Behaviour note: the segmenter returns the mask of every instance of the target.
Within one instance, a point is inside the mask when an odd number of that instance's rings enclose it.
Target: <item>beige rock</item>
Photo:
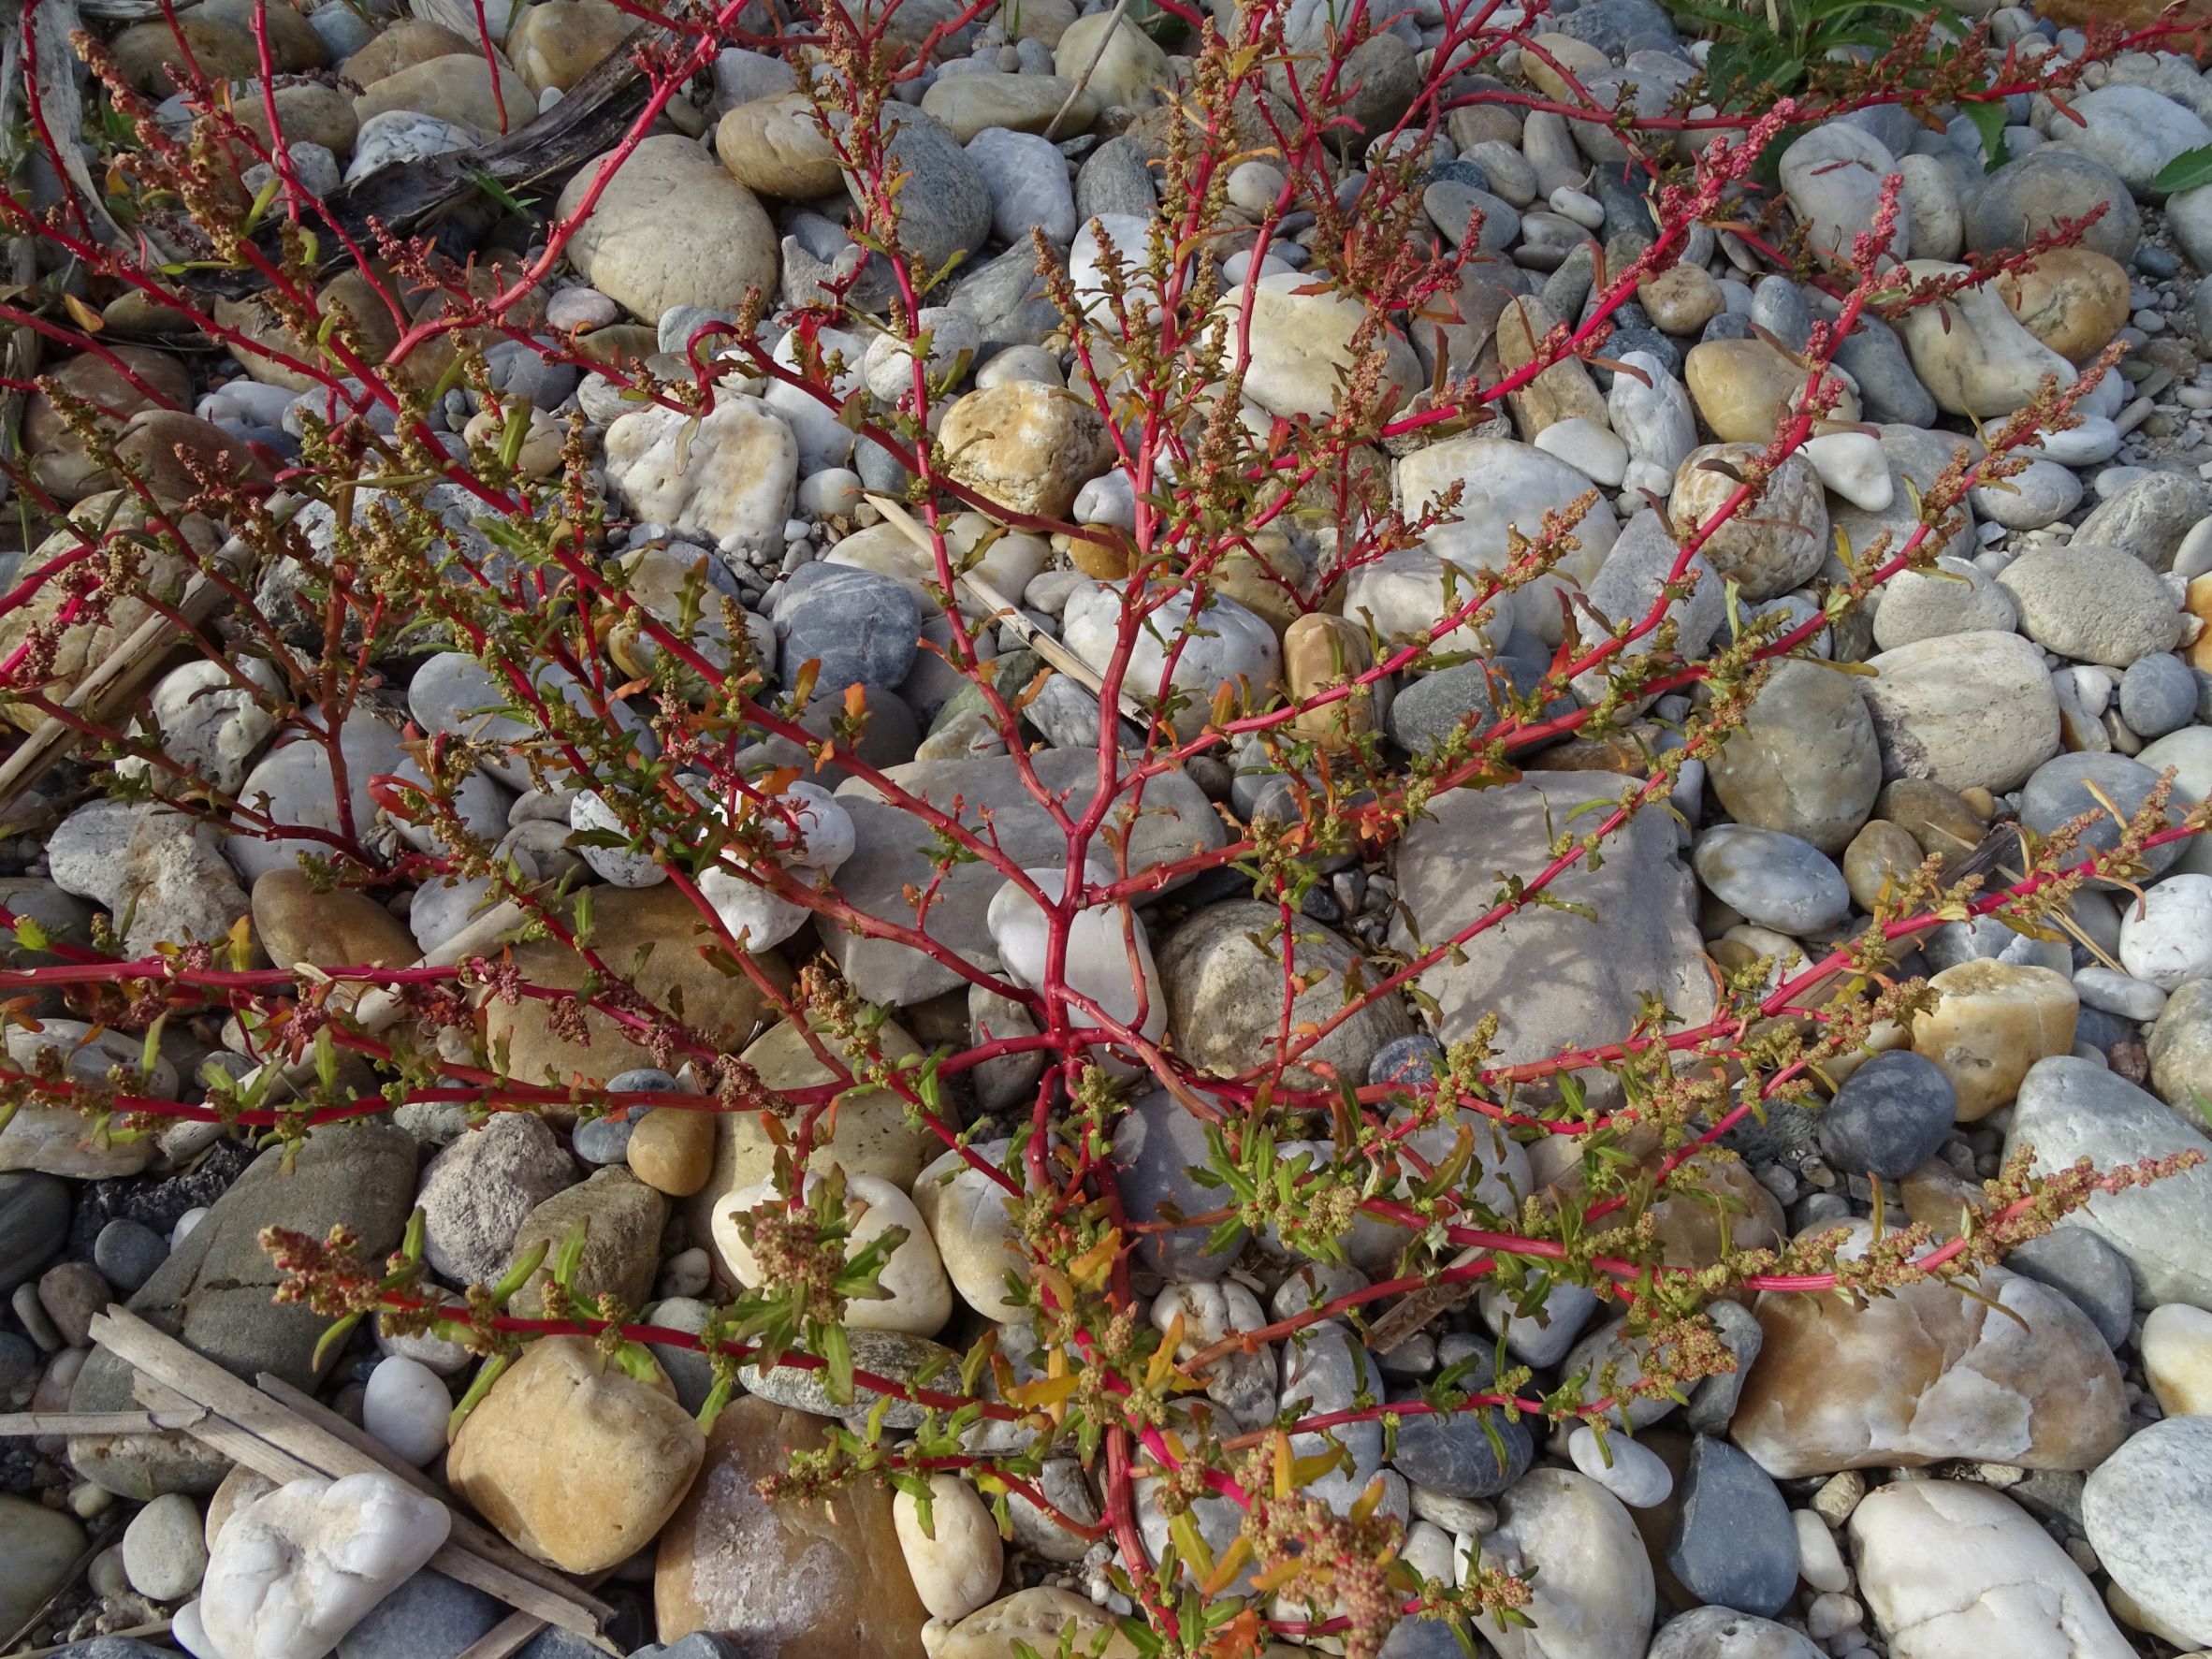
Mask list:
[[[150,409],[129,417],[115,445],[116,462],[138,479],[165,510],[174,511],[208,492],[233,484],[266,485],[271,480],[268,470],[241,443],[210,422],[178,410]]]
[[[1041,1585],[997,1600],[961,1620],[941,1637],[931,1659],[1017,1659],[1016,1643],[1023,1643],[1041,1656],[1057,1652],[1062,1632],[1072,1625],[1075,1631],[1074,1647],[1078,1653],[1088,1653],[1100,1633],[1108,1634],[1101,1659],[1137,1659],[1137,1652],[1102,1609],[1070,1591]]]
[[[1172,74],[1166,52],[1125,15],[1093,14],[1076,19],[1062,30],[1055,49],[1055,75],[1072,80],[1088,77],[1087,87],[1102,103],[1142,111],[1162,103],[1172,87]]]
[[[2079,1002],[2070,980],[2052,969],[1978,959],[1956,965],[1932,976],[1928,983],[1943,995],[1935,1008],[1914,1016],[1914,1051],[1937,1064],[1957,1090],[1957,1120],[1964,1123],[1976,1121],[2012,1100],[2029,1069],[2040,1059],[2072,1051]]]
[[[1049,48],[1055,47],[1080,14],[1072,0],[1025,0],[1019,4],[1007,4],[1000,7],[999,20],[1013,39],[1033,38]]]
[[[153,611],[144,598],[124,591],[108,605],[105,615],[81,611],[57,633],[46,679],[36,688],[51,699],[64,695]],[[104,491],[86,498],[69,515],[75,529],[59,530],[40,542],[33,553],[34,565],[61,557],[104,530],[125,535],[145,527],[147,516],[137,498],[119,491]],[[70,595],[61,583],[43,583],[28,602],[0,617],[0,657],[12,652],[30,638],[34,630],[52,627]],[[140,543],[138,590],[164,601],[174,600],[192,572],[183,560]],[[213,522],[196,514],[172,515],[171,521],[196,551],[210,552],[221,538]],[[45,717],[39,709],[19,702],[0,709],[0,718],[22,731],[34,731]]]
[[[847,1175],[844,1212],[852,1227],[844,1249],[848,1259],[892,1228],[906,1234],[881,1268],[876,1283],[881,1297],[849,1301],[845,1317],[850,1328],[897,1332],[926,1338],[941,1329],[952,1313],[952,1292],[932,1238],[910,1197],[897,1186],[873,1176]],[[761,1284],[760,1268],[739,1225],[739,1219],[778,1197],[773,1183],[764,1181],[718,1199],[713,1207],[711,1237],[724,1269],[741,1285],[753,1289]],[[809,1198],[822,1177],[807,1176]]]
[[[325,968],[365,965],[400,966],[413,963],[420,953],[410,931],[390,911],[362,892],[342,889],[317,894],[303,871],[291,868],[269,871],[254,882],[251,896],[255,933],[274,967],[288,969],[300,961]]]
[[[280,83],[272,91],[279,124],[288,143],[313,142],[330,150],[342,167],[353,154],[359,124],[350,95],[314,80]],[[234,97],[230,112],[239,126],[255,135],[265,147],[269,143],[269,126],[264,102],[257,92]],[[239,164],[242,169],[257,159],[244,154],[241,146]],[[271,7],[271,17],[280,8]]]
[[[725,553],[760,550],[779,544],[792,507],[800,461],[800,447],[791,426],[762,399],[723,394],[703,418],[655,405],[620,415],[608,427],[604,445],[607,477],[636,519],[664,524],[677,533],[710,542]]]
[[[548,476],[560,467],[568,429],[563,420],[544,411],[531,409],[527,412],[527,431],[515,457],[515,471],[522,476],[538,480]],[[483,444],[498,451],[503,441],[509,421],[525,417],[519,409],[505,414],[488,405],[470,417],[461,435],[472,444]]]
[[[2045,251],[2021,270],[1999,276],[1995,287],[2008,308],[2034,338],[2078,368],[2095,357],[2128,322],[2131,314],[2130,279],[2125,269],[2108,255],[2085,247],[2061,247]]]
[[[1084,134],[1099,116],[1099,96],[1086,86],[1079,93],[1075,82],[1056,75],[980,73],[939,77],[923,96],[922,109],[943,124],[964,144],[986,128],[1002,127],[1024,133],[1043,133],[1050,126],[1055,138],[1066,139]]]
[[[1899,891],[1923,862],[1924,855],[1918,842],[1899,825],[1882,819],[1873,819],[1864,823],[1844,851],[1841,866],[1855,904],[1871,913],[1885,885]]]
[[[1243,386],[1243,396],[1267,413],[1288,418],[1323,419],[1334,412],[1341,399],[1343,376],[1355,365],[1354,336],[1366,316],[1365,308],[1341,294],[1302,292],[1313,284],[1305,273],[1286,271],[1260,276],[1251,286],[1250,356]],[[1402,337],[1386,329],[1375,342],[1387,355],[1378,394],[1394,397],[1400,409],[1424,383],[1419,358]],[[1222,299],[1218,308],[1224,316],[1236,317],[1242,312],[1246,290],[1241,284]]]
[[[1299,704],[1333,687],[1344,685],[1374,664],[1366,630],[1340,617],[1316,612],[1292,621],[1283,634],[1285,673],[1290,700]],[[1300,714],[1289,725],[1292,732],[1334,751],[1348,749],[1354,736],[1373,731],[1375,721],[1375,701],[1372,690],[1356,690],[1346,698]]]
[[[716,1113],[671,1108],[649,1110],[633,1128],[625,1154],[629,1169],[643,1182],[670,1197],[687,1197],[701,1190],[713,1168]]]
[[[950,407],[938,435],[938,455],[950,476],[1011,512],[1064,520],[1083,485],[1109,470],[1113,459],[1102,420],[1089,400],[1061,388],[1023,381],[969,393]]]
[[[166,18],[131,24],[109,42],[109,50],[124,81],[157,102],[182,89],[178,78],[190,61],[214,84],[250,79],[258,73],[258,52],[250,34],[212,17],[180,15],[173,27]]]
[[[532,93],[542,95],[547,88],[570,89],[638,26],[637,21],[603,0],[541,0],[526,8],[503,42],[506,54]]]
[[[1755,1305],[1765,1339],[1742,1390],[1729,1433],[1768,1474],[1786,1478],[1859,1467],[1918,1466],[1953,1458],[2035,1468],[2088,1469],[2123,1441],[2129,1426],[2125,1390],[2113,1355],[2086,1316],[2060,1292],[1997,1266],[1975,1282],[1984,1302],[1938,1281],[1907,1285],[1857,1309],[1835,1297],[1769,1291]],[[1854,1230],[1862,1243],[1870,1229],[1861,1221]]]
[[[2212,1416],[2212,1313],[2186,1303],[2173,1302],[2155,1308],[2142,1322],[2141,1351],[2150,1388],[2165,1416]]]
[[[2040,648],[2014,633],[1977,631],[1918,640],[1868,659],[1876,677],[1855,680],[1874,720],[1886,779],[1925,779],[1957,791],[1976,786],[2001,791],[2016,788],[2059,749],[2059,705]]]
[[[1010,1273],[1027,1279],[1027,1259],[1015,1229],[1006,1188],[972,1167],[958,1151],[948,1149],[916,1177],[910,1195],[937,1244],[947,1277],[964,1301],[986,1317],[1001,1323],[1019,1322],[1030,1315],[1008,1297],[1007,1277]],[[1003,1162],[1009,1142],[978,1142],[971,1150],[995,1164]]]
[[[589,1302],[608,1294],[631,1308],[641,1305],[650,1294],[668,1208],[662,1196],[621,1167],[602,1168],[581,1184],[570,1186],[535,1206],[517,1232],[509,1258],[510,1266],[541,1242],[548,1245],[547,1261],[580,1219],[588,1231],[572,1284],[573,1292]],[[509,1311],[525,1317],[539,1317],[544,1305],[543,1291],[551,1275],[543,1265],[512,1300]]]
[[[715,1423],[701,1476],[660,1538],[654,1583],[654,1608],[660,1639],[672,1645],[694,1631],[714,1631],[788,1659],[915,1659],[928,1614],[902,1566],[888,1490],[861,1482],[838,1488],[825,1500],[764,1500],[756,1487],[761,1478],[788,1472],[790,1454],[817,1448],[833,1424],[826,1419],[746,1395],[734,1401]]]
[[[2074,366],[2024,327],[1997,292],[1986,287],[1969,288],[1943,301],[1915,308],[1902,314],[1897,324],[1917,375],[1946,413],[1987,418],[2011,414],[2031,399],[2046,376],[2062,388],[2075,379]],[[1908,261],[1904,269],[1915,281],[1960,272],[1965,268],[1931,261]]]
[[[1816,474],[1801,456],[1791,455],[1770,473],[1761,491],[1719,526],[1702,548],[1705,558],[1723,577],[1739,583],[1746,599],[1772,599],[1812,577],[1829,550],[1826,495]],[[1693,451],[1679,468],[1666,507],[1678,543],[1685,540],[1722,509],[1740,487],[1742,469],[1761,453],[1773,435],[1771,427],[1758,442],[1709,444]]]
[[[1684,379],[1700,415],[1721,440],[1766,445],[1802,404],[1809,371],[1765,341],[1755,338],[1707,342],[1692,348],[1684,363]],[[1845,385],[1832,408],[1833,419],[1855,422],[1860,413],[1856,395]]]
[[[583,1338],[556,1336],[534,1340],[473,1410],[453,1440],[445,1466],[448,1482],[493,1528],[531,1557],[575,1574],[592,1573],[613,1566],[648,1544],[682,1502],[704,1461],[707,1441],[656,1363],[651,1383],[637,1382]]]
[[[363,90],[400,70],[446,55],[476,55],[480,50],[478,44],[430,20],[402,16],[391,22],[358,51],[343,60],[341,71],[343,78]]]
[[[1523,53],[1522,69],[1528,80],[1548,96],[1556,99],[1580,98],[1581,94],[1569,85],[1563,69],[1585,85],[1591,78],[1607,74],[1614,66],[1605,51],[1576,36],[1556,31],[1536,35],[1532,43],[1540,50]]]
[[[232,346],[247,374],[255,381],[297,391],[314,389],[324,384],[281,358],[313,366],[319,359],[318,348],[298,337],[266,298],[255,296],[241,299],[217,299],[211,312],[217,323],[241,336],[246,343]],[[353,331],[357,348],[371,362],[388,357],[399,342],[399,326],[357,269],[348,269],[326,284],[317,295],[318,313],[325,317],[342,312]]]
[[[1521,438],[1529,440],[1552,424],[1570,418],[1586,418],[1602,429],[1610,429],[1608,406],[1585,366],[1570,354],[1548,368],[1524,386],[1507,394],[1507,402]],[[1546,337],[1559,322],[1537,298],[1516,296],[1499,314],[1495,338],[1501,368],[1510,375],[1535,360]]]
[[[907,1124],[904,1103],[891,1090],[870,1089],[839,1100],[833,1134],[818,1135],[808,1171],[820,1175],[840,1166],[851,1175],[878,1175],[902,1190],[912,1186],[923,1166],[943,1147],[932,1133]],[[688,1211],[695,1233],[702,1235],[710,1225],[715,1201],[721,1196],[765,1180],[772,1173],[776,1148],[757,1113],[716,1113],[716,1141],[713,1170]],[[742,1057],[771,1091],[812,1089],[832,1081],[832,1073],[816,1056],[798,1028],[787,1023],[774,1026],[743,1052]],[[876,1034],[885,1059],[894,1062],[922,1054],[910,1036],[895,1022],[886,1022]],[[837,1053],[834,1040],[823,1040],[832,1054]]]
[[[266,32],[274,66],[279,74],[303,73],[322,68],[329,62],[328,49],[320,33],[313,28],[302,11],[284,0],[269,0],[265,7],[254,0],[202,0],[192,10],[196,19],[226,23],[252,39],[258,17]]]
[[[111,436],[138,413],[158,408],[189,408],[192,390],[192,373],[171,357],[145,347],[118,342],[104,348],[139,385],[136,385],[101,355],[85,352],[47,370],[61,395],[91,406],[97,425]],[[94,459],[45,389],[32,394],[23,410],[22,438],[35,479],[64,504],[72,504],[95,492],[115,488],[119,480]]]
[[[486,141],[520,129],[536,117],[537,95],[515,70],[501,62],[496,95],[491,72],[479,53],[442,55],[395,71],[380,79],[355,99],[355,111],[360,123],[386,110],[404,109],[429,115],[473,132]]]
[[[995,1522],[973,1486],[947,1471],[930,1477],[931,1512],[927,1528],[924,1526],[919,1500],[902,1491],[894,1500],[894,1523],[908,1571],[923,1602],[936,1620],[959,1621],[981,1609],[996,1594],[1003,1569],[1003,1551]]]
[[[1697,334],[1726,304],[1719,284],[1703,267],[1680,263],[1639,280],[1637,295],[1656,326],[1669,334],[1686,336]]]
[[[642,996],[672,1014],[680,1002],[684,1022],[714,1042],[730,1047],[745,1041],[759,1022],[764,1001],[748,978],[723,973],[703,952],[697,911],[674,887],[664,884],[646,890],[608,889],[595,894],[593,942],[604,961],[628,965],[642,949],[651,952],[632,981]],[[585,1010],[588,1046],[556,1032],[547,1002],[527,997],[510,1006],[494,997],[485,1007],[488,1041],[507,1044],[507,1074],[531,1083],[577,1076],[600,1084],[620,1072],[655,1064],[650,1051],[628,1038],[623,1027],[597,1010]],[[583,984],[587,968],[572,951],[550,941],[518,946],[514,953],[517,969],[533,983],[573,990]],[[789,969],[772,952],[753,957],[771,982],[784,989],[791,983]]]
[[[773,225],[756,198],[695,141],[670,133],[646,138],[608,185],[568,248],[571,261],[594,286],[643,319],[655,323],[670,306],[688,305],[735,311],[754,287],[774,294],[779,268],[779,243]],[[560,194],[556,211],[565,219],[577,210],[596,170],[598,157],[581,168]]]
[[[789,200],[809,199],[837,192],[843,180],[832,144],[822,131],[813,106],[804,95],[793,92],[749,101],[728,109],[716,127],[713,147],[727,171],[742,185],[761,195]]]

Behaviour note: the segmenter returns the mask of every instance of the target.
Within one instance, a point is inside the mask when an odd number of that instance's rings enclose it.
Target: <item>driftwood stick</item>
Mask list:
[[[68,693],[63,705],[84,718],[94,718],[134,698],[183,634],[167,614],[148,617]],[[51,766],[73,749],[83,735],[59,717],[48,717],[0,765],[0,816]],[[187,583],[175,609],[194,628],[212,613],[225,594],[221,583],[197,574]],[[215,552],[214,563],[233,577],[251,561],[254,552],[242,536],[233,535]],[[287,521],[304,503],[304,498],[283,491],[269,497],[266,509],[279,524]]]
[[[92,1336],[139,1372],[140,1396],[157,1410],[200,1404],[211,1416],[186,1432],[273,1479],[289,1480],[315,1475],[334,1478],[363,1472],[386,1473],[382,1463],[277,1399],[255,1390],[215,1363],[117,1305],[93,1320]],[[465,1514],[433,1486],[427,1492],[447,1505],[453,1524],[448,1542],[429,1564],[549,1623],[595,1640],[611,1608],[518,1551]]]
[[[156,1412],[32,1412],[0,1415],[0,1438],[72,1435],[138,1434],[187,1430],[211,1416],[206,1409],[188,1404],[181,1409]]]
[[[956,575],[956,585],[986,608],[993,621],[1011,627],[1053,667],[1096,693],[1103,691],[1103,679],[1063,644],[1036,627],[1015,604],[998,591],[973,569]],[[884,495],[870,493],[864,498],[925,555],[935,558],[929,534],[901,505]],[[1149,717],[1132,694],[1125,691],[1116,699],[1121,713],[1141,727],[1149,724]]]
[[[411,235],[436,218],[441,211],[477,195],[485,179],[512,193],[560,180],[617,145],[647,103],[649,88],[636,62],[636,51],[665,32],[643,23],[575,84],[554,107],[519,128],[485,145],[381,169],[309,206],[313,210],[322,262],[316,274],[326,276],[352,262],[345,243],[372,248],[371,218],[392,235]],[[220,298],[243,298],[269,285],[257,269],[187,270],[178,284],[189,291]],[[276,225],[270,224],[258,232],[253,241],[273,268],[282,264]]]

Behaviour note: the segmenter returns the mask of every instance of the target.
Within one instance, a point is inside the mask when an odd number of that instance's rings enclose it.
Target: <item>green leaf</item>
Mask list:
[[[2151,182],[2151,191],[2160,194],[2171,194],[2192,189],[2212,182],[2212,144],[2183,152],[2161,168]]]
[[[1986,171],[1992,171],[2004,165],[2009,158],[2004,135],[2007,124],[2006,107],[2001,101],[1977,102],[1969,101],[1959,107],[1972,123],[1982,140],[1986,156]]]

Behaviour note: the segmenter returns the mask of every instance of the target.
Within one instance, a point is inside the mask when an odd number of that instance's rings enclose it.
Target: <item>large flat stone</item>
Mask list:
[[[1610,1042],[1627,1036],[1647,997],[1656,994],[1685,1024],[1702,1023],[1714,1010],[1712,984],[1694,922],[1695,880],[1675,853],[1674,823],[1662,810],[1645,810],[1606,841],[1600,868],[1580,861],[1548,886],[1551,896],[1594,913],[1532,904],[1471,939],[1462,960],[1444,959],[1421,972],[1418,984],[1438,1003],[1437,1035],[1448,1043],[1467,1037],[1486,1012],[1498,1014],[1497,1055],[1507,1065],[1547,1058],[1564,1048]],[[1397,877],[1404,908],[1391,931],[1392,947],[1415,955],[1449,940],[1501,901],[1504,875],[1535,876],[1550,862],[1548,845],[1556,834],[1594,829],[1599,815],[1568,816],[1585,802],[1618,799],[1628,780],[1610,773],[1547,771],[1506,786],[1445,794],[1408,833],[1398,854]]]
[[[1012,758],[1001,756],[972,760],[916,762],[885,769],[889,780],[948,813],[957,805],[962,824],[978,829],[987,810],[997,845],[1025,867],[1065,867],[1068,838],[1023,784]],[[929,859],[938,837],[929,823],[884,801],[874,789],[855,779],[839,787],[838,796],[856,826],[856,851],[836,876],[839,895],[861,913],[911,926],[916,916],[907,890],[927,888],[938,873]],[[1140,814],[1128,830],[1128,865],[1133,873],[1225,845],[1226,828],[1197,785],[1178,772],[1147,782]],[[895,1006],[909,1006],[964,983],[959,975],[920,951],[894,940],[837,933],[828,939],[839,968],[863,999]],[[986,906],[1004,880],[997,867],[981,862],[953,865],[939,882],[924,923],[925,933],[973,964],[997,961],[985,922]],[[1042,785],[1063,798],[1065,811],[1079,817],[1097,791],[1098,760],[1091,751],[1047,750],[1029,757]],[[1092,856],[1111,856],[1102,835],[1092,841]]]

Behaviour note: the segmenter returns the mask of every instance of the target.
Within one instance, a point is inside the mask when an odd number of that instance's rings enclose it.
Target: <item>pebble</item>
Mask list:
[[[446,1449],[446,1419],[453,1404],[441,1377],[428,1367],[407,1357],[393,1356],[384,1359],[370,1375],[361,1407],[363,1427],[388,1449],[408,1463],[421,1467],[431,1463]]]
[[[1641,1445],[1616,1432],[1601,1442],[1595,1431],[1585,1425],[1578,1427],[1569,1437],[1568,1449],[1577,1468],[1605,1487],[1631,1509],[1652,1509],[1665,1503],[1674,1490],[1674,1477],[1663,1460]]]
[[[1919,1054],[1901,1051],[1879,1055],[1852,1073],[1818,1118],[1818,1135],[1822,1153],[1837,1169],[1899,1181],[1936,1155],[1949,1136],[1957,1106],[1957,1091],[1942,1068]]]

